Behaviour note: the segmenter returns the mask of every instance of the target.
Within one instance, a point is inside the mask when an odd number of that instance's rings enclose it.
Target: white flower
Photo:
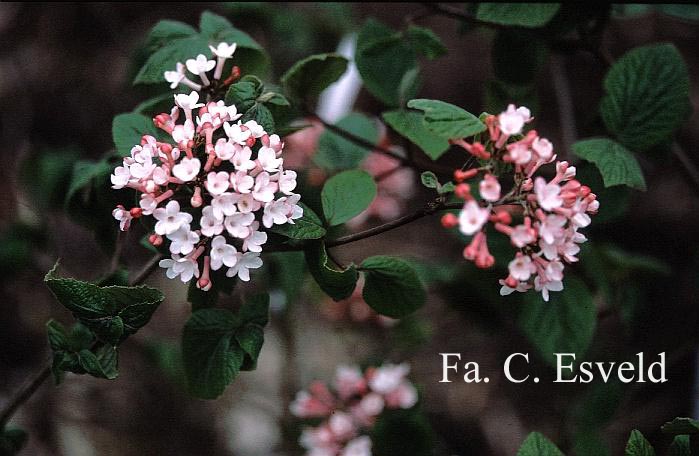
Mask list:
[[[243,246],[243,251],[260,252],[262,251],[262,247],[267,241],[268,236],[266,232],[259,231],[259,222],[256,221],[251,224],[249,228],[250,234],[244,239]]]
[[[132,177],[141,180],[146,179],[151,176],[157,165],[152,162],[152,158],[150,155],[146,155],[143,162],[144,163],[136,162],[129,166],[129,171]]]
[[[188,70],[193,74],[201,76],[202,74],[207,72],[213,69],[216,64],[216,61],[210,60],[203,54],[199,54],[195,59],[189,59],[185,62]]]
[[[175,254],[171,259],[164,259],[159,262],[159,266],[167,269],[166,274],[168,278],[173,279],[178,276],[180,276],[181,281],[185,283],[189,281],[194,277],[199,277],[199,271],[197,262],[188,257],[181,258],[180,256]]]
[[[364,415],[369,417],[378,416],[383,411],[385,403],[383,398],[380,394],[374,393],[370,393],[364,396],[358,405],[359,408]]]
[[[564,203],[561,197],[560,198],[561,187],[554,183],[546,183],[545,179],[541,177],[536,177],[534,184],[534,193],[536,194],[537,200],[542,209],[549,211],[559,207]]]
[[[287,195],[291,195],[297,184],[297,173],[291,170],[287,170],[280,173],[278,179],[279,190]]]
[[[171,83],[170,88],[175,89],[184,78],[185,80],[185,66],[179,61],[176,66],[176,71],[164,71],[164,77],[167,82]]]
[[[372,449],[372,444],[371,439],[367,436],[362,436],[349,441],[339,456],[371,456],[372,454],[371,447]]]
[[[283,162],[282,158],[276,158],[276,152],[272,148],[266,147],[261,147],[258,153],[258,161],[261,167],[266,171],[273,172],[277,171]]]
[[[529,227],[525,225],[521,224],[514,227],[510,235],[510,238],[513,245],[519,248],[521,248],[535,241],[536,239],[535,232]]]
[[[227,59],[232,57],[236,49],[237,45],[235,42],[230,45],[224,42],[220,42],[216,47],[209,45],[209,47],[213,54],[218,57]]]
[[[241,196],[233,193],[222,193],[222,194],[215,196],[212,200],[213,215],[217,218],[223,220],[225,216],[230,216],[237,212],[236,204]]]
[[[492,202],[497,201],[500,197],[501,187],[497,178],[491,174],[486,174],[483,180],[479,184],[479,192],[482,198],[487,201]]]
[[[459,215],[459,228],[462,233],[466,235],[472,235],[480,230],[487,220],[490,212],[488,208],[482,208],[473,200],[469,200],[464,206]]]
[[[153,171],[152,176],[154,182],[158,185],[166,185],[169,181],[170,176],[168,168],[163,166],[159,166]]]
[[[301,195],[295,194],[288,197],[282,197],[275,201],[272,201],[266,204],[263,215],[263,225],[268,228],[275,224],[295,223],[292,221],[303,216],[303,209],[297,205]]]
[[[189,141],[193,140],[195,131],[193,122],[190,120],[186,120],[184,124],[180,124],[175,126],[171,134],[174,141],[178,144],[183,144],[186,146]]]
[[[531,161],[532,157],[531,151],[528,146],[520,143],[515,143],[508,146],[508,154],[510,159],[515,163],[521,165],[525,165]]]
[[[235,247],[226,243],[226,239],[222,236],[216,236],[211,243],[211,266],[212,270],[218,270],[224,265],[228,267],[234,267],[238,260],[237,251]]]
[[[250,193],[255,183],[255,181],[253,177],[249,175],[244,171],[238,171],[234,174],[231,174],[230,179],[231,185],[234,190],[239,193],[244,194]]]
[[[548,140],[544,138],[536,137],[532,144],[532,148],[542,161],[548,161],[553,155],[553,147],[552,143]]]
[[[173,233],[179,229],[183,225],[190,224],[192,221],[192,216],[188,213],[184,212],[180,212],[180,204],[176,201],[169,201],[165,208],[158,208],[153,211],[153,216],[158,221],[155,226],[155,233],[162,235],[168,235]]]
[[[197,158],[192,158],[184,157],[181,161],[172,168],[172,172],[174,176],[184,182],[193,181],[198,175],[201,168],[201,161]]]
[[[263,127],[260,125],[254,120],[251,120],[244,123],[244,125],[248,128],[251,133],[252,137],[259,138],[265,135],[266,133]]]
[[[229,269],[226,274],[229,277],[233,277],[237,275],[241,280],[246,282],[250,280],[250,269],[256,269],[262,266],[263,263],[259,253],[253,252],[247,252],[243,254],[239,253],[237,254],[238,258],[235,266]]]
[[[214,208],[211,206],[206,206],[202,211],[202,216],[200,220],[201,232],[203,236],[212,237],[221,234],[223,230],[223,217],[216,217],[214,214]]]
[[[217,172],[210,172],[207,176],[206,189],[213,195],[219,195],[225,192],[229,188],[230,184],[230,177],[228,173],[224,171],[216,173]]]
[[[237,238],[243,239],[249,235],[249,226],[253,223],[255,216],[253,213],[236,213],[225,218],[224,225],[230,235]]]
[[[508,269],[512,277],[517,280],[525,282],[530,278],[532,274],[536,273],[536,267],[528,255],[524,255],[518,254],[508,265]]]
[[[237,202],[238,211],[244,213],[253,212],[258,210],[262,207],[262,203],[254,199],[252,193],[246,193],[244,194],[240,194],[239,198]]]
[[[113,217],[120,222],[120,227],[121,231],[126,231],[129,229],[131,221],[133,218],[128,210],[126,210],[123,206],[119,206],[112,211]]]
[[[561,281],[557,281],[555,280],[551,281],[547,281],[543,280],[540,276],[536,276],[534,281],[535,285],[535,290],[541,292],[543,297],[544,301],[549,302],[549,291],[563,291],[563,285]]]
[[[356,434],[356,428],[351,416],[345,412],[335,411],[329,419],[328,422],[328,426],[335,437],[340,440],[345,440],[350,438]]]
[[[178,94],[174,95],[175,104],[186,111],[198,108],[204,106],[204,104],[198,102],[199,98],[198,92],[192,91],[189,95],[185,94]]]
[[[501,286],[500,293],[501,296],[505,296],[509,295],[515,291],[520,292],[525,292],[531,288],[531,285],[525,282],[518,282],[516,288],[512,288],[507,285],[504,280],[500,279],[499,282]]]
[[[236,144],[235,153],[231,161],[237,171],[246,171],[254,169],[256,166],[255,162],[251,160],[252,152],[250,148],[246,146],[241,146],[238,144]]]
[[[553,244],[557,238],[562,237],[564,232],[563,228],[567,221],[565,217],[555,214],[550,214],[542,221],[539,227],[539,235],[547,244]]]
[[[385,395],[391,393],[399,387],[410,370],[409,366],[405,363],[397,365],[393,364],[386,364],[376,369],[374,376],[369,381],[369,386],[373,392]]]
[[[270,175],[266,172],[260,172],[255,179],[255,184],[252,193],[253,197],[258,201],[265,203],[272,201],[275,193],[278,189],[278,183],[270,181]]]
[[[525,116],[523,111],[516,109],[514,105],[510,104],[505,112],[502,112],[498,117],[498,121],[500,129],[503,133],[509,136],[521,133],[525,120],[529,120],[529,116]]]
[[[236,150],[234,143],[227,141],[223,138],[221,138],[216,142],[215,149],[216,156],[222,160],[229,160],[234,157]]]
[[[128,167],[124,166],[119,166],[115,168],[114,173],[110,177],[112,184],[112,188],[116,189],[120,189],[126,186],[131,178],[131,174]]]
[[[235,143],[243,145],[247,143],[247,139],[251,136],[251,130],[242,130],[240,124],[231,124],[225,121],[224,125],[224,130],[229,139]]]
[[[170,252],[174,254],[179,254],[186,255],[190,253],[194,250],[194,245],[198,242],[200,238],[198,234],[190,229],[189,224],[182,224],[178,230],[166,236],[171,241],[170,248]]]
[[[147,193],[143,193],[139,202],[139,205],[142,210],[142,215],[151,215],[156,208],[158,203],[153,195]]]

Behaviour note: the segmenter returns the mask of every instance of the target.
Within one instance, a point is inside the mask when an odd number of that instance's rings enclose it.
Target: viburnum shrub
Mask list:
[[[591,222],[590,216],[597,213],[599,203],[590,188],[575,180],[576,168],[565,161],[557,161],[552,143],[532,130],[524,133],[523,128],[533,120],[529,108],[510,106],[498,116],[486,115],[484,121],[488,128],[483,142],[477,140],[470,143],[463,139],[452,139],[451,143],[459,146],[480,162],[480,166],[466,169],[466,165],[454,173],[455,186],[454,195],[466,201],[458,216],[446,213],[442,218],[442,225],[448,228],[457,226],[460,232],[473,238],[463,253],[464,258],[473,261],[478,268],[488,268],[494,265],[495,260],[488,250],[486,226],[489,222],[496,231],[508,236],[517,254],[508,264],[509,276],[500,280],[502,296],[516,291],[524,292],[531,288],[541,292],[544,300],[549,301],[549,291],[562,291],[564,263],[578,262],[579,245],[588,239],[577,229],[587,227]],[[537,174],[541,166],[555,163],[555,176],[549,180]],[[477,197],[471,192],[473,186]]]
[[[165,71],[164,76],[174,90],[181,83],[196,90],[188,94],[173,95],[175,104],[169,112],[154,116],[153,123],[169,136],[167,143],[145,134],[110,177],[113,189],[132,188],[140,193],[139,206],[127,209],[120,204],[112,213],[119,222],[121,230],[127,230],[135,217],[151,216],[157,221],[148,241],[156,247],[166,242],[173,257],[159,261],[169,278],[179,277],[185,283],[197,277],[196,286],[206,292],[212,288],[211,272],[226,268],[226,276],[250,281],[250,269],[260,268],[263,264],[259,254],[268,237],[262,227],[292,223],[303,215],[303,209],[297,204],[301,196],[292,192],[296,186],[296,172],[284,169],[282,153],[284,144],[278,135],[269,133],[253,119],[243,123],[235,105],[226,105],[221,88],[236,80],[237,66],[225,81],[221,80],[225,60],[233,57],[237,45],[223,42],[209,48],[217,60],[210,60],[204,53],[185,61],[186,65],[179,62],[175,71]],[[186,71],[200,79],[200,83],[191,82]],[[207,74],[213,70],[211,81]]]
[[[633,273],[664,273],[662,262],[594,242],[598,235],[591,223],[619,219],[633,191],[648,188],[635,154],[651,149],[681,151],[671,137],[690,112],[688,71],[678,51],[671,44],[654,44],[630,50],[615,62],[594,43],[599,29],[580,22],[571,35],[569,21],[580,16],[571,4],[476,4],[469,11],[438,4],[425,4],[429,14],[411,16],[400,31],[369,18],[350,42],[352,62],[340,53],[313,54],[294,63],[277,79],[270,70],[285,65],[288,48],[275,62],[261,45],[221,16],[204,11],[197,27],[165,19],[154,26],[142,45],[134,83],[152,95],[132,111],[115,117],[111,128],[115,148],[100,161],[76,160],[70,163],[67,189],[41,192],[43,207],[60,207],[91,232],[111,261],[99,279],[92,282],[63,277],[58,263],[45,275],[45,284],[76,320],[69,327],[52,320],[46,325],[52,360],[0,408],[0,455],[17,453],[27,437],[5,425],[49,376],[59,385],[69,372],[105,379],[117,378],[120,345],[147,325],[167,294],[143,284],[159,266],[168,278],[189,284],[186,296],[191,308],[177,347],[161,364],[183,374],[180,385],[196,398],[217,399],[242,372],[256,369],[270,321],[281,336],[283,391],[280,425],[294,449],[313,456],[436,455],[435,436],[421,407],[417,387],[407,379],[409,365],[380,362],[420,351],[430,336],[430,317],[446,308],[440,299],[425,307],[429,297],[451,298],[450,312],[486,302],[529,340],[543,364],[552,364],[551,353],[584,354],[592,344],[599,314],[622,309],[627,320],[629,296],[612,292]],[[414,23],[433,13],[494,29],[492,80],[485,85],[486,112],[476,115],[449,102],[417,97],[427,75],[420,62],[440,58],[448,51],[435,32]],[[577,141],[569,103],[559,99],[562,140],[557,147],[531,127],[539,126],[527,106],[536,106],[537,75],[546,55],[565,49],[588,53],[607,69],[598,116],[589,128],[598,135]],[[339,366],[331,386],[317,381],[295,396],[299,340],[311,336],[295,319],[310,317],[309,312],[324,313],[337,327],[349,323],[380,338],[362,364],[369,368]],[[383,234],[435,215],[418,236],[397,237],[408,257],[382,254],[382,243],[337,254],[341,247]],[[589,443],[602,431],[603,421],[561,427],[566,441]],[[562,454],[543,434],[530,433],[519,454]],[[694,420],[678,419],[662,428],[683,445],[699,428]],[[361,87],[381,108],[380,116],[351,111]],[[126,258],[124,245],[137,239],[151,259],[134,272],[126,271],[141,255]],[[57,182],[51,167],[30,161],[31,182]],[[593,403],[617,403],[594,389],[582,394]],[[638,431],[632,432],[629,447],[650,446]],[[60,155],[53,165],[65,168],[68,155]],[[556,98],[568,96],[556,83]],[[540,130],[556,136],[547,123]],[[52,200],[65,194],[63,206]],[[433,259],[416,257],[434,251]],[[569,416],[592,416],[586,410]],[[610,20],[606,12],[594,20]]]

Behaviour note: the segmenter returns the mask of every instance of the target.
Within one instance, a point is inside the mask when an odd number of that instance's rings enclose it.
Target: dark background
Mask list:
[[[477,279],[494,288],[494,278],[477,272],[460,257],[462,243],[441,233],[436,217],[336,251],[342,261],[355,261],[376,252],[411,255],[442,262],[452,278],[436,288],[419,316],[429,327],[430,338],[412,347],[387,348],[395,334],[376,326],[329,322],[317,310],[319,305],[311,290],[295,310],[295,353],[288,354],[288,326],[277,320],[269,331],[259,371],[242,376],[216,403],[191,399],[177,386],[177,373],[162,369],[164,352],[176,341],[188,311],[183,288],[155,275],[151,283],[165,288],[167,300],[143,334],[122,348],[120,378],[113,382],[72,376],[59,388],[47,385],[17,414],[14,422],[30,432],[30,442],[23,454],[221,454],[260,455],[294,453],[293,438],[286,438],[277,426],[287,395],[317,377],[328,379],[335,365],[378,356],[413,364],[413,379],[423,386],[423,404],[437,435],[439,454],[513,454],[529,431],[540,430],[567,451],[577,445],[589,423],[617,455],[632,428],[641,429],[654,443],[667,444],[658,427],[675,416],[696,414],[697,316],[699,187],[688,170],[699,165],[699,117],[695,112],[678,133],[675,149],[661,148],[639,158],[648,184],[647,193],[630,193],[627,211],[587,230],[592,243],[613,244],[628,251],[655,257],[669,268],[669,274],[634,273],[619,278],[622,305],[597,298],[600,316],[590,359],[606,360],[645,351],[648,357],[667,351],[669,381],[663,385],[635,384],[600,389],[597,397],[575,385],[552,385],[553,372],[535,357],[531,368],[543,373],[540,385],[512,385],[496,374],[506,356],[515,351],[536,352],[504,313],[486,302],[472,284]],[[0,183],[0,227],[4,241],[0,249],[0,403],[48,358],[44,324],[49,318],[69,319],[41,283],[43,275],[59,257],[67,274],[84,279],[96,279],[109,264],[90,232],[63,215],[60,195],[42,195],[32,172],[47,154],[71,166],[76,157],[97,159],[112,148],[111,122],[114,115],[134,109],[147,92],[131,85],[143,40],[149,28],[164,17],[195,24],[204,8],[226,15],[238,27],[250,33],[272,56],[275,77],[304,55],[334,50],[341,35],[357,28],[367,16],[401,28],[407,16],[437,32],[449,49],[448,56],[424,64],[425,84],[419,96],[449,101],[475,113],[484,109],[484,85],[493,77],[490,53],[493,33],[487,30],[466,30],[450,17],[417,17],[427,10],[419,4],[286,5],[174,4],[153,3],[39,4],[0,4]],[[536,129],[553,140],[561,159],[572,142],[599,132],[598,108],[605,68],[588,52],[552,52],[537,79],[538,104]],[[680,49],[690,70],[692,103],[697,106],[698,22],[652,11],[621,17],[613,14],[605,27],[603,47],[614,59],[637,45],[668,40]],[[459,352],[492,374],[490,384],[440,384],[439,352]],[[355,109],[377,115],[382,106],[363,90]],[[135,267],[149,256],[135,244],[127,250],[127,263]],[[633,304],[634,324],[630,328],[624,312]],[[283,367],[288,356],[296,360],[293,373]]]

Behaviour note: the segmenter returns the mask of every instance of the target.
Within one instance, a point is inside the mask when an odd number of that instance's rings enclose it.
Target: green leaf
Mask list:
[[[425,126],[431,131],[440,137],[447,139],[454,139],[472,136],[485,130],[486,126],[474,115],[452,104],[436,100],[422,99],[415,99],[408,102],[408,107],[420,110],[424,112],[424,118]]]
[[[239,112],[244,113],[255,105],[257,99],[262,93],[264,87],[259,78],[252,76],[245,76],[239,81],[231,85],[228,90],[225,97],[226,103],[235,105]]]
[[[668,138],[688,118],[691,111],[689,96],[689,79],[687,67],[677,49],[671,44],[654,44],[633,49],[616,61],[605,78],[604,83],[606,95],[602,100],[600,108],[602,117],[608,129],[627,147],[635,151],[646,150]]]
[[[425,187],[429,188],[433,188],[435,189],[439,187],[439,182],[437,177],[432,171],[426,171],[421,174],[421,182]]]
[[[142,136],[147,134],[150,135],[157,135],[157,130],[153,123],[152,119],[141,114],[131,113],[118,114],[113,120],[112,131],[113,141],[115,145],[117,152],[120,156],[128,156],[132,148],[136,145],[140,145]]]
[[[417,67],[417,57],[409,41],[404,40],[401,34],[396,32],[385,25],[373,19],[369,19],[361,29],[358,38],[355,62],[367,90],[380,101],[390,106],[400,106],[400,97],[398,91],[405,74]]]
[[[525,85],[535,82],[536,77],[545,63],[549,53],[546,41],[535,31],[524,31],[520,29],[501,29],[497,33],[492,46],[492,56],[494,75],[497,80],[520,85]],[[511,100],[522,104],[523,100]],[[502,105],[497,108],[501,110],[507,105]]]
[[[337,301],[347,298],[354,292],[358,278],[358,273],[355,266],[352,264],[345,269],[340,269],[336,266],[330,263],[324,243],[318,242],[308,247],[305,251],[305,256],[309,271],[321,289],[333,299]]]
[[[385,410],[377,419],[371,430],[372,454],[386,456],[422,456],[435,454],[435,434],[426,415],[417,407],[405,410]]]
[[[548,439],[542,434],[538,432],[532,432],[527,437],[517,452],[517,456],[563,456],[563,453]]]
[[[51,319],[46,324],[49,343],[50,346],[53,351],[62,350],[68,349],[69,344],[67,331],[64,326],[60,323],[56,321]]]
[[[655,456],[655,452],[653,448],[650,444],[645,438],[639,430],[633,430],[625,448],[625,456]]]
[[[352,170],[339,173],[327,180],[321,192],[322,207],[326,221],[331,226],[342,224],[363,212],[373,201],[377,193],[377,187],[372,177],[366,171],[358,170]]]
[[[294,223],[289,223],[281,225],[274,225],[270,228],[267,228],[268,231],[293,239],[320,239],[326,235],[326,231],[319,216],[303,203],[298,203],[303,209],[303,215],[301,218],[294,220]]]
[[[668,456],[692,456],[690,441],[690,437],[687,435],[678,435],[674,437],[669,449]]]
[[[397,110],[382,113],[382,117],[386,123],[398,133],[403,136],[422,149],[431,159],[436,160],[444,154],[450,147],[448,140],[437,135],[427,128],[423,120],[423,115],[413,111]]]
[[[372,150],[345,138],[326,128],[319,138],[317,151],[313,158],[314,162],[319,166],[327,170],[335,170],[356,168]],[[363,114],[357,113],[351,113],[335,123],[337,127],[365,140],[371,144],[377,144],[379,137],[378,130],[374,121]]]
[[[406,261],[399,258],[387,256],[374,256],[364,260],[360,268],[365,274],[365,284],[363,290],[363,297],[369,306],[380,314],[395,318],[401,318],[413,312],[424,305],[426,297],[426,293],[415,269]]]
[[[147,37],[145,47],[150,50],[155,50],[165,45],[169,42],[175,40],[192,36],[197,33],[195,29],[186,23],[172,20],[161,20],[152,28]]]
[[[312,101],[326,88],[341,77],[347,69],[348,63],[347,59],[338,54],[327,53],[325,54],[318,54],[310,56],[296,63],[281,77],[281,81],[289,94],[298,99]]]
[[[118,361],[118,353],[116,348],[111,346],[104,345],[95,352],[85,349],[78,352],[78,362],[85,372],[97,378],[114,379],[118,376],[118,371],[117,367]]]
[[[261,103],[255,103],[241,118],[241,122],[246,122],[250,120],[254,120],[264,128],[270,134],[275,132],[275,124],[273,116],[269,109]]]
[[[592,296],[583,282],[576,278],[568,276],[564,283],[565,289],[560,292],[550,292],[550,302],[545,302],[539,294],[531,292],[525,295],[524,304],[519,316],[519,325],[546,362],[554,364],[553,353],[576,353],[578,357],[582,356],[591,343],[596,324],[596,311]]]
[[[190,391],[199,397],[207,399],[213,399],[221,395],[225,389],[235,378],[242,369],[254,369],[263,341],[263,328],[268,322],[269,299],[268,295],[259,295],[245,301],[237,315],[225,309],[202,309],[194,312],[185,325],[182,339],[183,361]]]
[[[27,433],[21,429],[13,427],[6,428],[0,428],[0,456],[13,456],[19,453],[25,445],[28,439]]]
[[[149,40],[150,49],[154,51],[135,77],[134,84],[145,83],[165,83],[163,73],[175,69],[177,62],[183,62],[200,54],[211,56],[209,45],[223,41],[237,44],[237,50],[233,59],[233,64],[238,65],[246,73],[264,74],[268,66],[268,57],[260,45],[253,40],[250,36],[234,27],[227,19],[206,11],[202,15],[200,21],[200,33],[191,33],[182,28],[176,33],[165,39],[161,38],[161,30],[155,34],[159,37],[154,40]]]
[[[46,274],[44,281],[61,304],[73,313],[76,319],[92,330],[99,337],[105,342],[116,345],[148,323],[152,315],[164,298],[163,294],[156,289],[144,286],[132,287],[114,286],[100,287],[91,283],[69,278],[60,278],[55,275],[57,265]]]
[[[689,418],[676,417],[670,422],[666,422],[661,428],[662,432],[668,434],[676,435],[695,434],[699,433],[699,421]]]
[[[442,56],[447,53],[447,49],[438,36],[431,30],[427,28],[413,25],[411,25],[405,33],[406,37],[415,51],[423,55],[429,59],[434,59]]]
[[[535,28],[544,26],[554,17],[560,8],[560,4],[556,3],[479,3],[476,13],[477,20],[508,26],[518,26],[530,28]]]
[[[642,171],[636,159],[631,152],[626,149],[620,144],[612,140],[605,138],[594,138],[576,142],[573,146],[573,152],[581,158],[587,161],[594,163],[601,173],[606,188],[617,185],[624,185],[639,190],[646,191],[646,184]]]

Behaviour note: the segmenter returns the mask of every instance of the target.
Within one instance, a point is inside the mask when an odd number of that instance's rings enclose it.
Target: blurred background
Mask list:
[[[30,433],[26,455],[137,455],[150,454],[283,455],[303,454],[296,442],[299,428],[286,411],[294,393],[314,379],[329,380],[338,364],[359,364],[381,359],[412,364],[411,380],[420,385],[422,406],[437,455],[512,455],[530,430],[542,431],[568,454],[619,454],[631,429],[638,428],[654,443],[668,444],[658,427],[675,416],[699,416],[697,378],[699,256],[697,232],[699,221],[699,116],[695,111],[671,144],[658,146],[639,158],[649,187],[645,193],[618,188],[602,190],[596,170],[577,164],[599,195],[603,210],[586,233],[591,240],[576,271],[594,292],[598,321],[588,360],[624,360],[643,350],[648,355],[667,352],[667,384],[551,384],[555,372],[534,355],[531,369],[542,373],[541,384],[514,385],[493,374],[489,384],[441,383],[440,352],[461,352],[465,360],[479,361],[483,372],[498,372],[506,355],[516,351],[537,353],[516,323],[519,301],[497,296],[499,272],[480,271],[462,259],[463,240],[443,231],[436,216],[332,252],[346,264],[380,252],[413,258],[430,290],[428,304],[414,316],[398,322],[377,318],[358,295],[342,303],[328,302],[309,279],[287,274],[297,259],[274,261],[253,279],[286,284],[272,294],[275,312],[257,370],[240,376],[220,400],[209,402],[191,398],[182,390],[177,343],[189,311],[185,287],[154,273],[148,282],[164,290],[167,298],[145,329],[122,347],[120,378],[111,382],[72,374],[59,388],[47,384],[12,420]],[[522,53],[532,52],[542,64],[525,84],[493,70],[495,30],[474,27],[420,4],[147,3],[35,4],[1,3],[0,8],[0,134],[1,141],[0,250],[0,404],[49,357],[44,324],[50,318],[70,322],[70,317],[40,281],[58,257],[65,274],[92,281],[109,270],[112,257],[100,242],[115,235],[117,223],[80,220],[66,215],[64,202],[75,160],[99,159],[112,149],[111,124],[114,115],[132,110],[149,92],[130,83],[147,53],[143,44],[149,28],[163,18],[195,24],[205,8],[225,16],[260,43],[272,55],[272,82],[297,60],[318,52],[332,52],[370,16],[398,29],[412,22],[434,30],[450,51],[446,56],[422,63],[423,85],[418,96],[448,101],[475,113],[501,111],[508,100],[530,106],[536,118],[535,128],[553,141],[561,158],[576,161],[568,149],[574,141],[600,133],[597,111],[606,67],[592,53],[563,47],[538,55],[528,37],[521,40]],[[635,46],[662,41],[676,44],[689,68],[693,106],[698,102],[699,15],[695,7],[662,8],[628,5],[621,7],[584,7],[579,13],[606,17],[600,36],[607,57],[616,58]],[[410,171],[390,175],[372,209],[351,224],[353,229],[367,228],[423,206],[431,197],[414,172]],[[317,125],[287,138],[287,166],[305,171],[308,186],[324,181],[325,173],[314,157],[323,127]],[[152,255],[131,234],[121,256],[129,269],[136,269]],[[375,119],[383,106],[362,88],[353,109]],[[393,166],[372,157],[363,164],[375,177]],[[377,128],[382,143],[411,148],[389,132]],[[446,167],[461,164],[448,155],[438,162]]]

